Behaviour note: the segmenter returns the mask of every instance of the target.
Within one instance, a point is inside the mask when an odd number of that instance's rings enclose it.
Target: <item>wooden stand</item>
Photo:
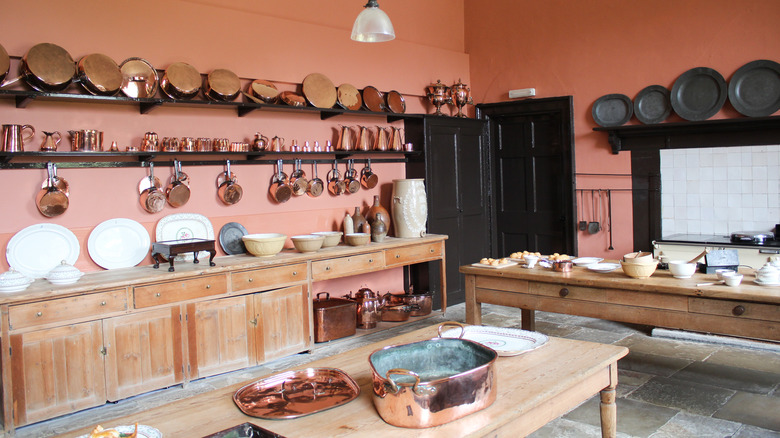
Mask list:
[[[215,241],[195,238],[181,240],[156,242],[152,243],[152,250],[151,255],[155,262],[153,266],[155,269],[159,268],[161,254],[169,261],[169,265],[168,272],[174,272],[174,260],[177,255],[192,252],[194,257],[193,263],[199,263],[198,256],[198,252],[203,251],[207,251],[210,253],[209,266],[217,266],[213,261],[216,254],[215,245]]]

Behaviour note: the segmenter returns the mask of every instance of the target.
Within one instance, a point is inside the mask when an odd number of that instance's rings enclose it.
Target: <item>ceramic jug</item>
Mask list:
[[[363,224],[367,222],[365,218],[360,211],[360,207],[355,207],[355,211],[352,216],[354,232],[358,233],[362,232]]]
[[[423,179],[397,179],[393,180],[392,201],[392,216],[394,223],[395,237],[404,238],[424,237],[426,228],[427,216],[427,198]]]
[[[382,215],[382,221],[386,227],[386,232],[389,232],[391,226],[390,215],[388,211],[385,207],[381,205],[380,200],[378,195],[374,195],[373,205],[369,209],[366,215],[366,220],[373,226],[374,222],[377,218],[378,213]]]
[[[371,240],[374,242],[383,242],[387,234],[387,227],[384,221],[384,214],[380,212],[376,214],[375,218],[371,224]]]

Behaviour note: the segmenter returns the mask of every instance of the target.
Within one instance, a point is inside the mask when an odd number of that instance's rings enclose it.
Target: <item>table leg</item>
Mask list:
[[[169,255],[169,266],[168,271],[170,272],[174,272],[174,265],[175,255]]]
[[[531,309],[521,309],[521,328],[524,330],[535,331],[535,310]]]
[[[210,266],[216,266],[216,263],[212,261],[214,259],[216,254],[216,250],[212,250],[208,252],[210,252],[210,256],[209,261]]]
[[[193,254],[193,262],[194,264],[198,264],[199,263],[199,259],[198,258],[199,251],[194,251]]]
[[[600,415],[602,435],[603,438],[616,438],[616,394],[615,387],[611,385],[600,392],[601,403],[600,406]]]
[[[159,253],[152,253],[151,255],[155,262],[153,266],[155,269],[159,268],[160,261],[159,258]]]
[[[476,301],[475,275],[465,275],[465,289],[466,319],[466,324],[480,325],[482,321],[481,314],[481,303]]]

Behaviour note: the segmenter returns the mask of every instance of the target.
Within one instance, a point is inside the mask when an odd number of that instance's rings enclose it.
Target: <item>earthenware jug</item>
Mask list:
[[[392,200],[392,216],[394,223],[395,237],[404,238],[424,237],[425,233],[427,218],[427,200],[424,183],[424,179],[397,179],[393,181]]]

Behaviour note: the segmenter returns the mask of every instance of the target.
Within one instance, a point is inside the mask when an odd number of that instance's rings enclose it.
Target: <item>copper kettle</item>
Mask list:
[[[252,143],[252,151],[264,151],[269,144],[269,138],[257,132],[254,139]]]
[[[348,295],[344,297],[357,302],[357,328],[369,329],[374,328],[381,319],[381,310],[384,305],[384,299],[367,287],[362,287],[354,296]]]

